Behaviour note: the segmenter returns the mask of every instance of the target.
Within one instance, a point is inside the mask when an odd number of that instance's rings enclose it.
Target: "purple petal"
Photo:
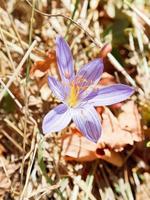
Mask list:
[[[65,83],[69,80],[72,80],[74,78],[74,74],[73,61],[72,54],[68,45],[65,41],[61,36],[57,36],[56,41],[56,52],[57,62],[59,70],[60,75],[63,82]]]
[[[77,84],[81,89],[81,93],[89,87],[89,86],[97,84],[100,79],[101,75],[102,75],[104,66],[103,65],[103,61],[100,59],[96,59],[92,61],[82,67],[78,72],[75,78],[75,80]]]
[[[126,85],[120,84],[116,84],[109,86],[99,89],[97,89],[89,94],[83,101],[85,102],[86,101],[94,106],[112,105],[113,104],[126,100],[127,98],[133,94],[134,90],[133,88]]]
[[[71,112],[73,120],[76,125],[83,135],[88,139],[96,143],[100,137],[101,135],[101,126],[99,117],[96,111],[91,105],[80,108],[72,109]]]
[[[67,92],[61,83],[53,77],[49,76],[48,79],[49,86],[53,93],[59,100],[63,101],[65,98]]]
[[[54,132],[56,132],[61,130],[67,126],[71,120],[71,116],[67,106],[65,104],[61,104],[59,105],[52,110],[47,113],[43,120],[43,122],[42,126],[43,132],[44,134]]]

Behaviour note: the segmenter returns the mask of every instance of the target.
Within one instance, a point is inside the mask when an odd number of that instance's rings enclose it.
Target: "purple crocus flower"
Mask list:
[[[60,35],[56,39],[56,54],[58,67],[61,79],[61,82],[50,76],[48,78],[48,82],[51,89],[54,94],[62,103],[56,107],[52,110],[48,112],[44,118],[42,127],[45,134],[62,130],[64,128],[73,120],[75,124],[84,136],[88,139],[96,143],[101,135],[101,125],[100,121],[99,116],[94,107],[99,106],[111,105],[122,101],[126,99],[133,94],[134,90],[133,88],[122,84],[116,84],[109,86],[95,89],[96,84],[98,83],[103,72],[103,61],[99,58],[92,61],[84,65],[75,75],[73,63],[73,58],[70,49],[68,45]]]

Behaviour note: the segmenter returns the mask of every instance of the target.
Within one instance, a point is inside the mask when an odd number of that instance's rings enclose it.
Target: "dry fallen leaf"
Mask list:
[[[83,136],[81,134],[77,129],[71,129],[71,134],[64,134],[62,138],[63,143],[62,147],[63,151],[62,154],[66,160],[74,160],[82,162],[85,161],[91,161],[98,158],[105,160],[115,165],[120,166],[123,164],[123,160],[118,152],[123,150],[127,144],[133,145],[135,141],[140,141],[143,139],[141,129],[140,123],[140,119],[137,108],[132,100],[124,103],[122,107],[122,111],[119,115],[119,118],[117,119],[110,110],[109,108],[98,107],[97,110],[102,116],[102,135],[97,144],[90,141]]]
[[[68,157],[70,157],[77,158],[79,162],[80,161],[84,161],[86,160],[90,161],[96,159],[96,153],[95,155],[96,149],[97,147],[95,143],[93,143],[81,135],[76,133],[79,133],[77,132],[75,133],[69,134],[64,134],[62,138],[63,140],[63,150],[62,154]],[[69,158],[67,159],[71,160]]]
[[[50,93],[50,92],[49,88],[47,91],[48,86],[47,85],[48,81],[47,79],[49,74],[54,75],[52,74],[57,74],[56,59],[56,55],[54,51],[49,51],[46,56],[44,60],[35,62],[31,67],[30,73],[30,77],[36,80],[37,84],[35,85],[37,85],[39,89],[43,100],[44,100],[49,97]]]
[[[113,84],[117,83],[116,82],[115,77],[110,74],[106,72],[105,71],[102,75],[102,76],[99,83],[101,87],[102,86],[105,86]]]
[[[119,114],[118,119],[120,126],[123,130],[126,130],[132,133],[132,137],[134,141],[138,142],[142,140],[143,140],[143,136],[141,128],[141,124],[140,122],[141,118],[136,105],[134,102],[135,101],[129,101],[125,103],[124,103],[121,108],[122,112]]]
[[[113,150],[111,151],[107,148],[104,149],[99,146],[99,144],[96,144],[90,141],[83,136],[77,131],[79,130],[74,129],[73,133],[69,134],[64,134],[62,137],[62,154],[66,160],[72,161],[73,160],[81,162],[87,161],[91,161],[97,159],[97,158],[105,160],[108,162],[114,164],[112,165],[120,166],[123,164],[123,160],[120,154],[113,151]]]
[[[43,61],[39,61],[35,62],[31,68],[30,73],[31,78],[34,74],[36,77],[42,77],[45,73],[46,72],[49,70],[52,65],[56,65],[56,57],[55,52],[51,51],[52,52],[48,52],[46,57]]]
[[[121,128],[117,119],[113,114],[108,108],[105,108],[104,112],[102,114],[102,135],[98,143],[102,145],[110,148],[110,149],[114,149],[116,151],[122,151],[124,147],[124,146],[128,144],[133,145],[133,141],[132,134],[129,132],[125,130],[121,129]]]

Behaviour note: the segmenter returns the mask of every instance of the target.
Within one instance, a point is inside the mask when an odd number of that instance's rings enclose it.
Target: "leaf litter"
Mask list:
[[[64,0],[60,1],[13,1],[2,1],[0,8],[0,81],[6,85],[0,85],[0,164],[0,199],[7,199],[85,199],[131,199],[149,199],[149,150],[148,143],[150,139],[149,130],[150,123],[149,108],[149,102],[150,96],[148,79],[149,75],[149,40],[148,36],[149,30],[149,3],[143,0],[140,5],[134,0],[132,4],[121,1],[86,1],[81,2]],[[105,71],[100,82],[103,86],[115,83],[131,84],[137,87],[137,91],[130,100],[107,107],[96,107],[101,119],[103,129],[102,136],[96,145],[82,136],[73,123],[61,132],[52,134],[44,139],[41,127],[42,120],[45,114],[59,103],[50,91],[47,84],[48,74],[59,78],[55,56],[55,38],[58,33],[65,37],[65,33],[76,61],[75,65],[76,71],[84,64],[93,59],[99,57],[104,58]],[[46,17],[34,10],[34,3],[36,8],[42,12],[72,16],[77,24],[71,22],[62,17]],[[26,86],[26,71],[28,60],[30,58],[30,80]],[[32,42],[36,39],[36,44],[28,44],[31,27],[33,27]],[[34,14],[32,23],[29,21]],[[33,4],[32,8],[28,3]],[[25,147],[22,146],[25,141]]]

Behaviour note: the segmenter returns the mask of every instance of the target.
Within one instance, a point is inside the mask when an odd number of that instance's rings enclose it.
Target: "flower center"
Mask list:
[[[78,86],[73,83],[71,85],[70,92],[69,96],[68,101],[69,106],[72,107],[76,105],[78,100],[78,94],[79,90]]]

